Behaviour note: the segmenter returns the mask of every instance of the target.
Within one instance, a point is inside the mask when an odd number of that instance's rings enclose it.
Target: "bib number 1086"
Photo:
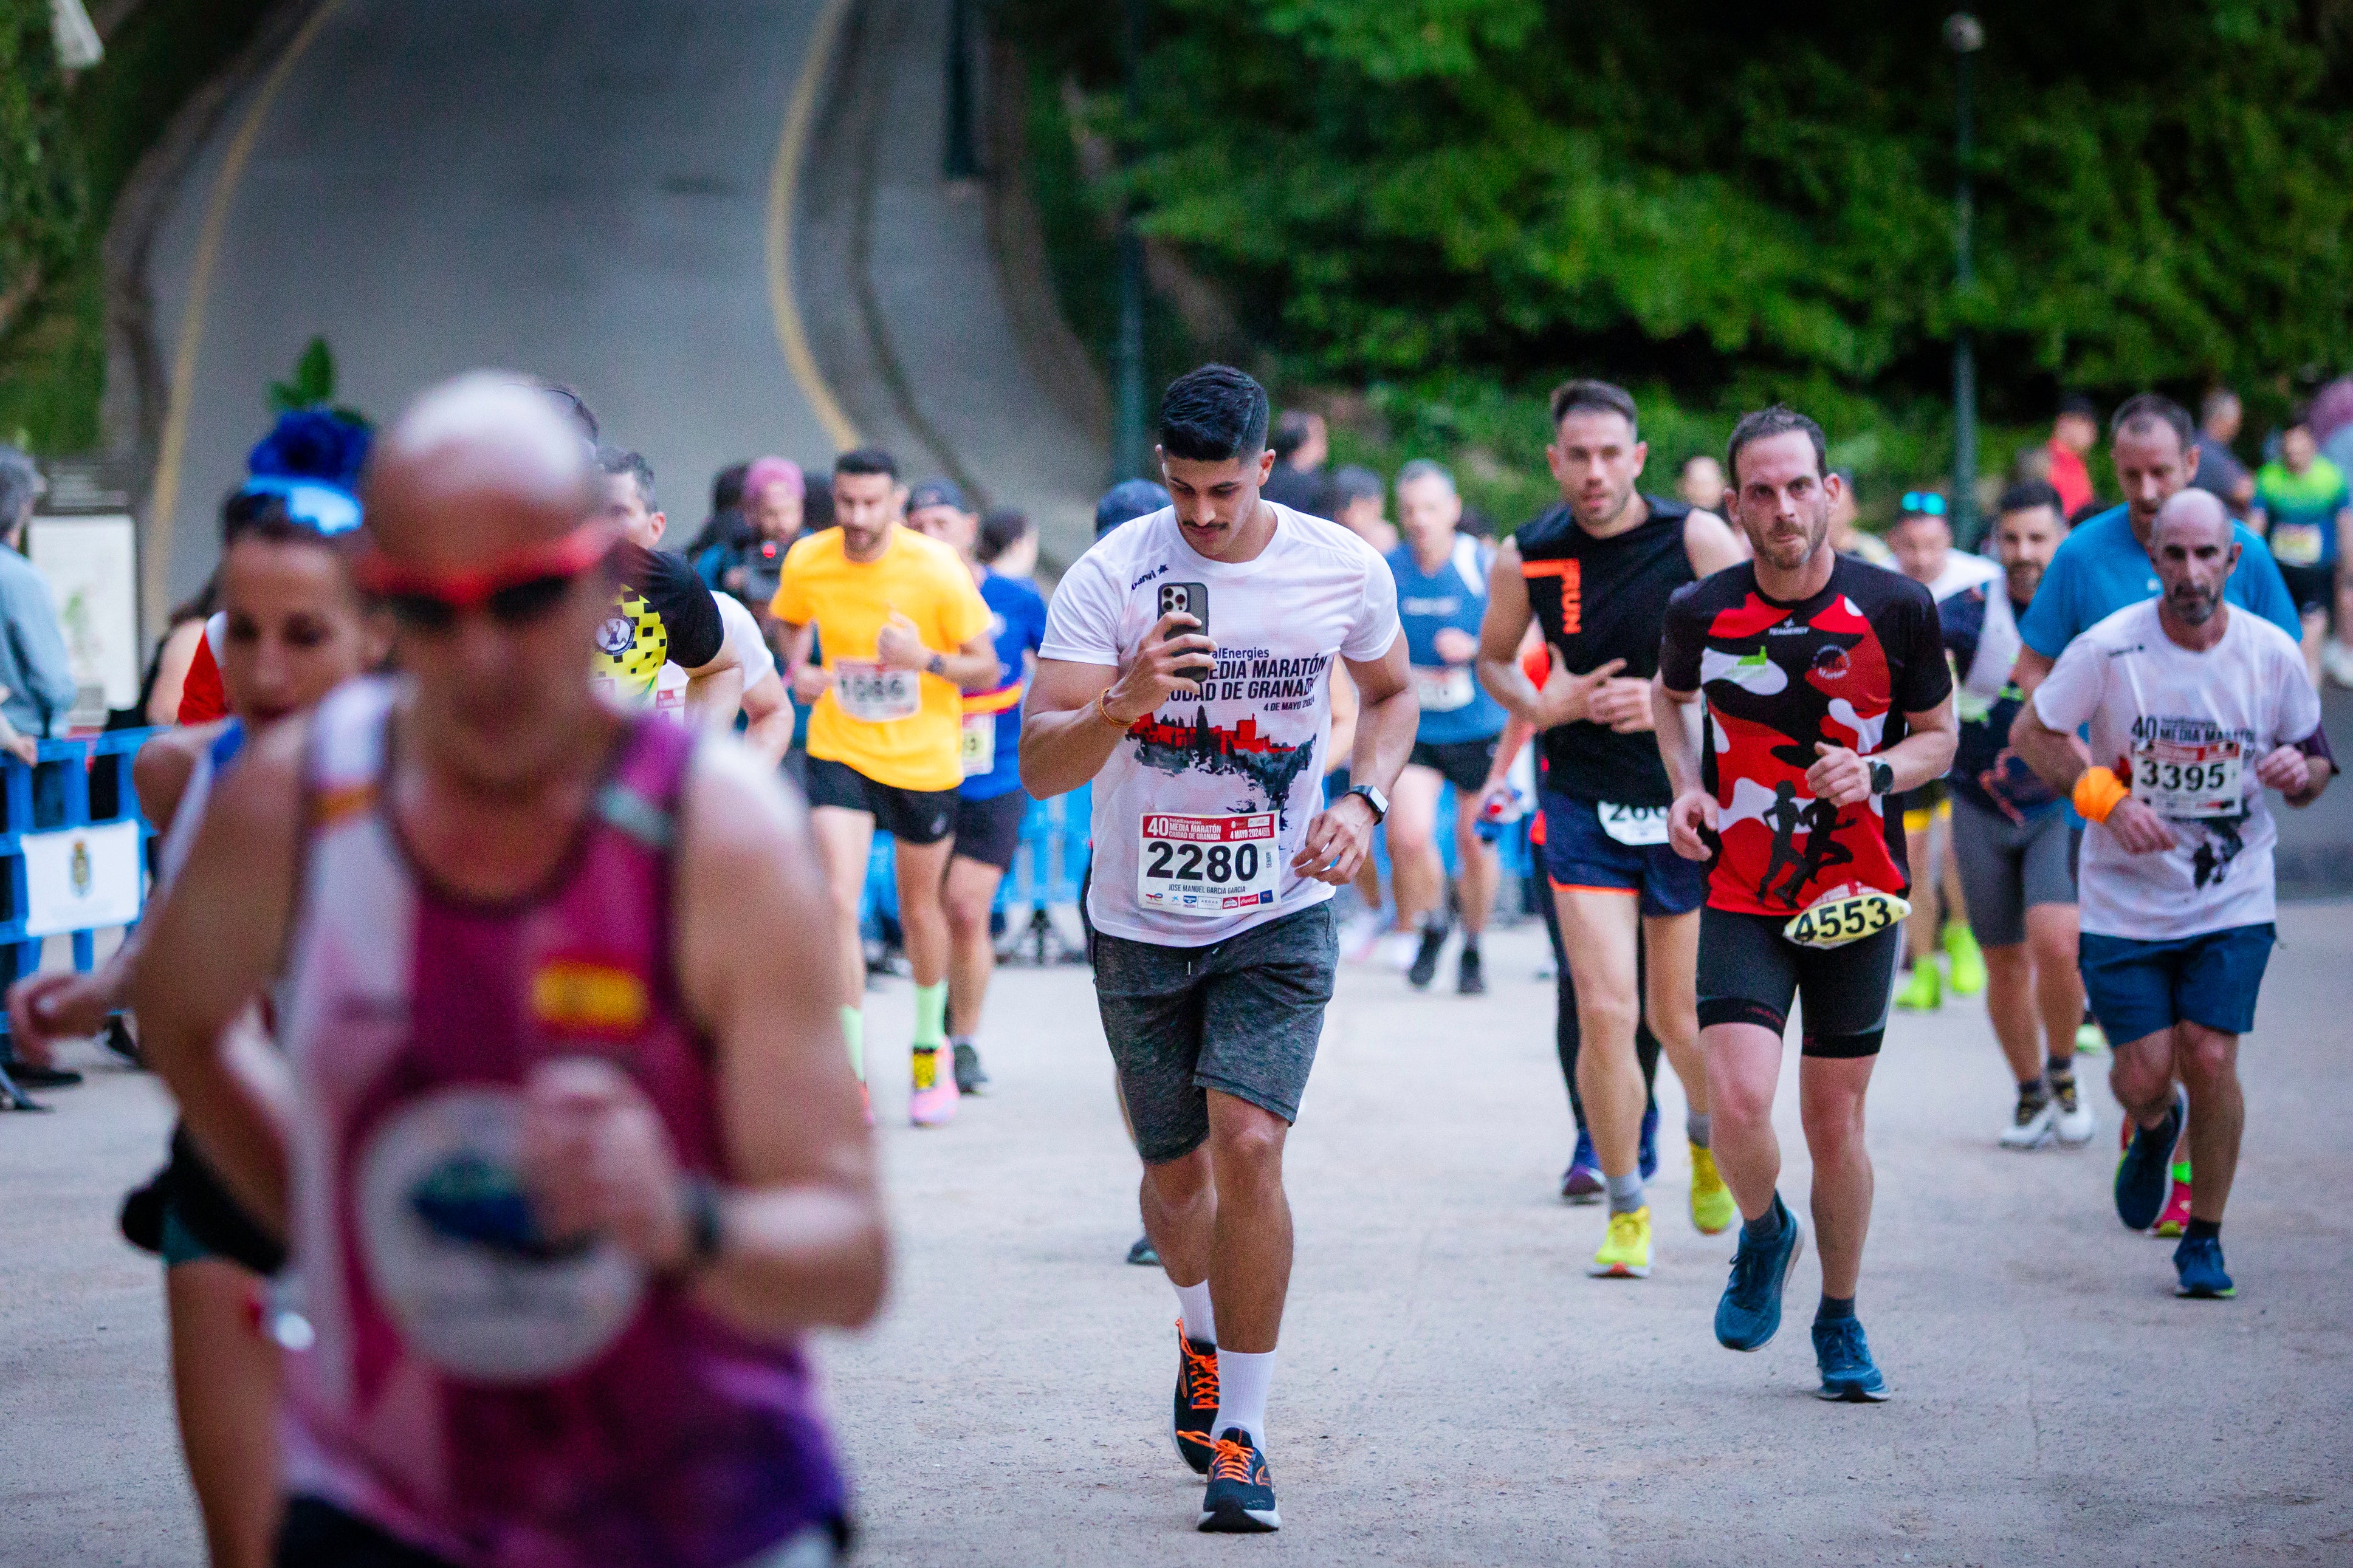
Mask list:
[[[1268,813],[1229,816],[1148,815],[1142,821],[1138,849],[1138,900],[1142,907],[1196,916],[1218,916],[1238,909],[1273,903],[1279,860],[1275,814]]]

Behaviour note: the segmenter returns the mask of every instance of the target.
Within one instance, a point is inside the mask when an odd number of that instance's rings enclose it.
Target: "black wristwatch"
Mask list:
[[[1388,807],[1388,800],[1383,793],[1370,784],[1356,784],[1348,791],[1348,795],[1363,797],[1375,813],[1377,826],[1385,819]]]
[[[935,652],[929,657],[924,667],[925,671],[936,678],[944,678],[944,656]]]
[[[1872,760],[1869,764],[1870,788],[1874,795],[1884,795],[1893,793],[1894,786],[1894,774],[1893,765],[1883,760]]]

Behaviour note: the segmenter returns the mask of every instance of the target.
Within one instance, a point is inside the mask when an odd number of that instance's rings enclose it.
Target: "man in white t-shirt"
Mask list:
[[[1265,1405],[1292,1260],[1292,1225],[1280,1167],[1331,995],[1337,951],[1328,899],[1362,864],[1413,742],[1419,716],[1388,567],[1349,531],[1266,500],[1268,405],[1263,389],[1241,372],[1213,364],[1179,378],[1164,395],[1158,455],[1174,506],[1130,522],[1097,542],[1063,577],[1052,602],[1019,747],[1022,784],[1040,799],[1093,781],[1091,914],[1100,1011],[1145,1174],[1141,1196],[1146,1228],[1180,1300],[1180,1356],[1173,1429],[1179,1452],[1208,1482],[1198,1523],[1204,1531],[1269,1531],[1281,1523],[1263,1455]],[[1334,664],[1344,662],[1363,700],[1350,762],[1355,789],[1322,808]]]
[[[2224,603],[2223,589],[2242,553],[2222,503],[2209,492],[2189,489],[2164,504],[2149,542],[2163,595],[2114,613],[2072,641],[2013,725],[2013,749],[2053,787],[2070,793],[2088,824],[2080,865],[2081,965],[2088,998],[2115,1047],[2110,1085],[2137,1126],[2114,1183],[2118,1216],[2135,1231],[2153,1224],[2167,1196],[2171,1153],[2187,1113],[2195,1182],[2189,1220],[2175,1256],[2181,1296],[2231,1297],[2218,1232],[2235,1172],[2245,1110],[2235,1068],[2239,1037],[2252,1026],[2258,990],[2274,939],[2274,822],[2264,798],[2267,786],[2298,808],[2316,799],[2334,769],[2299,648],[2279,627]],[[2089,725],[2088,755],[2074,731]]]

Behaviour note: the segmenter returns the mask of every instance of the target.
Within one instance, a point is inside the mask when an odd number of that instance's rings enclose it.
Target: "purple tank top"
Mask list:
[[[314,720],[313,816],[280,1024],[298,1086],[290,1227],[301,1305],[316,1343],[290,1359],[287,1489],[325,1500],[465,1568],[575,1568],[619,1563],[728,1568],[843,1511],[843,1490],[800,1349],[739,1334],[605,1242],[559,1247],[538,1233],[517,1174],[520,1087],[538,1062],[586,1053],[618,1063],[656,1106],[684,1169],[716,1178],[723,1166],[709,1045],[683,1015],[672,966],[671,845],[693,737],[650,713],[634,723],[595,808],[548,887],[512,901],[476,902],[431,886],[406,855],[378,800],[393,685],[371,680],[341,689]]]

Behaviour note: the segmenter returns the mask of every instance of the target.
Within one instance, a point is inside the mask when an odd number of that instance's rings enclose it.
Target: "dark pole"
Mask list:
[[[951,0],[946,68],[946,142],[943,174],[948,181],[971,181],[980,179],[982,172],[976,147],[972,58],[971,0]]]
[[[1112,458],[1114,480],[1143,476],[1146,469],[1144,316],[1145,286],[1143,244],[1131,209],[1122,208],[1117,247],[1118,311],[1113,359],[1116,411]],[[1145,0],[1122,0],[1125,117],[1132,128],[1140,104],[1140,62]]]
[[[1956,267],[1957,300],[1966,300],[1973,285],[1972,239],[1973,203],[1970,165],[1973,154],[1972,61],[1983,43],[1983,28],[1975,16],[1957,12],[1945,25],[1945,40],[1956,58]],[[1953,374],[1955,426],[1953,533],[1965,548],[1975,548],[1978,542],[1976,480],[1978,476],[1976,376],[1971,331],[1964,319],[1956,328]]]

